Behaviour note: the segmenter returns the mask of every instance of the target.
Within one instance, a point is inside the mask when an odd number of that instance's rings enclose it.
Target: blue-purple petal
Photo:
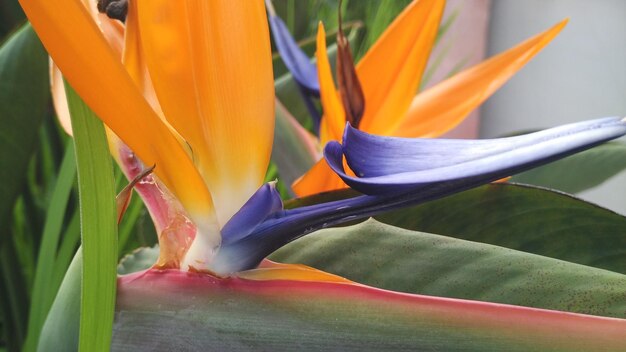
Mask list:
[[[309,93],[319,97],[319,84],[317,72],[317,68],[300,48],[290,33],[282,20],[277,16],[270,14],[269,19],[270,26],[276,47],[282,59],[286,66],[292,74],[297,83]]]
[[[523,136],[501,139],[473,141],[421,139],[404,139],[374,136],[347,127],[343,145],[332,141],[325,147],[325,155],[332,168],[351,186],[367,195],[288,210],[265,212],[265,219],[244,236],[239,235],[236,240],[225,241],[215,260],[215,268],[218,272],[227,273],[253,268],[264,258],[275,250],[300,237],[329,226],[436,199],[481,185],[580,151],[626,134],[626,122],[619,118],[606,118],[567,125]],[[363,177],[353,177],[346,174],[342,162],[344,155],[354,172]]]
[[[264,221],[269,217],[283,209],[283,205],[280,195],[275,186],[275,181],[261,186],[236,214],[226,223],[222,230],[222,244],[225,245],[235,242],[249,235]]]
[[[352,188],[367,194],[382,194],[420,188],[443,182],[447,182],[469,178],[480,178],[486,181],[506,177],[526,169],[534,167],[618,137],[626,133],[626,124],[619,118],[611,117],[565,125],[530,134],[506,138],[483,140],[417,139],[386,137],[371,135],[347,126],[345,131],[343,145],[335,142],[329,143],[325,149],[325,156],[332,169]],[[343,156],[357,177],[349,176],[343,168]]]

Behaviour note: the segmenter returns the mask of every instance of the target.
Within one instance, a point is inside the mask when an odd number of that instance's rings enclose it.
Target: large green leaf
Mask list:
[[[546,187],[559,190],[570,193],[577,193],[596,186],[602,183],[613,176],[626,169],[626,144],[618,142],[610,142],[580,153],[541,167],[533,169],[517,175],[513,176],[511,181]]]
[[[0,47],[0,182],[0,223],[5,230],[9,214],[21,187],[24,183],[27,166],[38,142],[39,127],[46,114],[49,99],[48,82],[48,66],[47,55],[41,44],[30,25],[25,25]]]
[[[220,279],[204,274],[152,270],[121,278],[118,287],[118,301],[112,347],[112,351],[160,351],[183,350],[222,351],[366,351],[397,350],[426,351],[539,351],[618,350],[623,349],[623,337],[626,332],[626,320],[603,318],[484,303],[400,294],[359,285],[282,280],[254,281],[232,278]]]
[[[505,248],[447,237],[405,230],[369,220],[361,224],[349,227],[325,229],[300,239],[274,253],[269,259],[291,263],[301,263],[342,276],[360,283],[396,291],[486,301],[615,317],[626,317],[626,276],[613,272],[517,251]]]
[[[65,84],[74,135],[80,200],[80,211],[83,259],[82,277],[79,349],[83,351],[106,351],[110,349],[111,330],[115,301],[116,284],[117,242],[117,217],[113,169],[103,124],[70,86]]]
[[[408,229],[432,233],[500,246],[618,272],[626,274],[626,218],[614,212],[563,193],[526,185],[499,183],[486,185],[438,200],[376,216],[381,222]],[[286,201],[284,207],[293,208],[357,196],[357,192],[350,190],[342,190]]]
[[[623,273],[626,273],[626,217],[566,194],[529,186],[510,184],[491,184],[432,202],[382,215],[376,218],[383,222],[409,229],[455,237],[468,240],[487,243]]]
[[[203,274],[153,270],[120,277],[112,350],[154,351],[183,350],[231,351],[270,350],[276,351],[373,350],[406,349],[410,350],[517,351],[535,350],[552,351],[620,350],[623,346],[622,338],[626,332],[626,320],[603,318],[509,306],[425,296],[413,296],[374,289],[358,285],[288,281],[251,281],[234,278],[220,279]],[[380,273],[390,273],[394,280],[410,285],[415,282],[402,275],[415,257],[424,269],[409,270],[410,277],[441,290],[447,285],[462,291],[464,282],[495,297],[500,292],[549,295],[541,301],[570,299],[559,290],[575,289],[574,308],[587,307],[597,313],[607,313],[594,303],[617,297],[614,308],[624,313],[624,275],[486,245],[404,230],[371,221],[354,227],[322,231],[309,236],[322,244],[304,243],[306,252],[317,250],[316,257],[341,252],[332,265],[362,254],[362,260],[354,262],[349,270],[371,278],[381,278]],[[54,307],[59,318],[45,336],[52,336],[56,346],[76,346],[76,334],[62,332],[63,319],[68,319],[66,327],[76,329],[77,297],[80,290],[79,272],[69,272]],[[131,272],[154,260],[156,253],[153,248],[137,252],[123,261],[122,271]],[[444,280],[427,272],[446,265]],[[336,241],[335,231],[344,231],[361,242],[346,238]],[[464,278],[466,272],[478,279],[476,284]],[[550,281],[558,274],[566,275],[555,284]],[[383,257],[386,250],[394,250],[391,256]],[[507,274],[515,275],[509,280],[500,279]],[[585,280],[599,283],[587,287]],[[526,262],[524,257],[533,258],[538,262]],[[468,268],[456,273],[457,266]],[[540,271],[533,270],[546,263]]]

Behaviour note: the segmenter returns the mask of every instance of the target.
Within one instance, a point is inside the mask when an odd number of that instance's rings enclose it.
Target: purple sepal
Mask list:
[[[352,188],[366,194],[386,194],[390,192],[403,192],[435,186],[442,183],[461,181],[465,179],[479,179],[486,183],[540,165],[618,137],[626,133],[626,124],[620,118],[610,117],[565,125],[530,134],[506,138],[482,140],[416,139],[375,136],[346,126],[342,145],[336,142],[327,143],[324,153],[331,168]],[[358,177],[348,176],[343,167],[343,159],[344,155],[349,166]]]
[[[270,15],[269,21],[275,44],[282,59],[286,66],[292,74],[297,83],[306,90],[306,92],[315,96],[319,96],[320,91],[317,71],[317,68],[300,48],[289,32],[285,24],[278,16]]]
[[[243,206],[225,225],[222,229],[222,244],[225,245],[235,242],[249,235],[264,221],[270,217],[283,209],[283,204],[280,195],[276,189],[274,181],[261,186]]]
[[[275,211],[257,226],[246,236],[223,244],[215,259],[215,267],[218,272],[229,273],[256,267],[262,259],[277,249],[298,238],[323,228],[388,211],[437,199],[481,185],[580,151],[626,134],[626,123],[619,118],[606,118],[567,125],[523,136],[492,140],[474,141],[422,139],[405,139],[373,136],[347,127],[343,145],[332,141],[325,147],[325,156],[332,168],[353,188],[371,194],[289,210]],[[342,160],[344,154],[355,173],[364,177],[351,177],[344,172]]]

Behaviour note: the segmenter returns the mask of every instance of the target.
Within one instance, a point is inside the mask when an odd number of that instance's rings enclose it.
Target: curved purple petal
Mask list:
[[[439,183],[474,178],[482,178],[486,182],[511,175],[526,169],[540,165],[618,137],[626,133],[626,124],[621,118],[611,117],[565,125],[547,130],[520,136],[506,138],[483,140],[419,139],[388,137],[371,135],[347,126],[345,130],[343,145],[335,142],[329,143],[325,149],[325,156],[331,168],[352,188],[367,194],[384,194],[390,192],[399,192],[421,188]],[[343,159],[344,155],[348,164],[358,177],[348,176],[343,167]]]
[[[297,83],[305,89],[309,93],[319,97],[319,83],[318,79],[317,68],[300,48],[289,32],[283,21],[277,16],[270,13],[269,20],[271,30],[276,47],[283,61],[293,76]]]
[[[404,139],[374,136],[347,127],[343,146],[332,141],[325,147],[325,155],[332,168],[349,184],[357,190],[371,194],[289,210],[275,211],[246,236],[224,244],[215,259],[215,271],[228,273],[255,267],[264,258],[275,250],[300,237],[329,226],[436,199],[481,185],[580,151],[609,140],[626,134],[626,122],[619,118],[606,118],[567,125],[519,137],[478,141],[418,139]],[[344,172],[342,160],[344,155],[356,173],[365,177],[351,177]]]
[[[236,214],[226,223],[222,230],[222,244],[225,245],[238,241],[252,233],[259,225],[269,217],[283,209],[283,204],[280,195],[275,186],[275,182],[271,182],[261,186]]]

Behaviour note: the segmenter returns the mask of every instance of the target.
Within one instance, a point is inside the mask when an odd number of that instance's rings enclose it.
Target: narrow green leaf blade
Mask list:
[[[54,280],[54,271],[57,254],[57,247],[62,230],[63,221],[76,174],[76,167],[73,144],[69,142],[60,169],[47,212],[42,238],[37,259],[37,267],[32,292],[28,326],[28,333],[25,350],[33,351],[37,345],[39,334],[58,288],[57,284]]]
[[[66,88],[72,123],[76,153],[81,214],[81,226],[83,259],[79,351],[106,351],[110,349],[111,331],[115,303],[117,248],[117,222],[113,170],[103,124],[67,83]]]

